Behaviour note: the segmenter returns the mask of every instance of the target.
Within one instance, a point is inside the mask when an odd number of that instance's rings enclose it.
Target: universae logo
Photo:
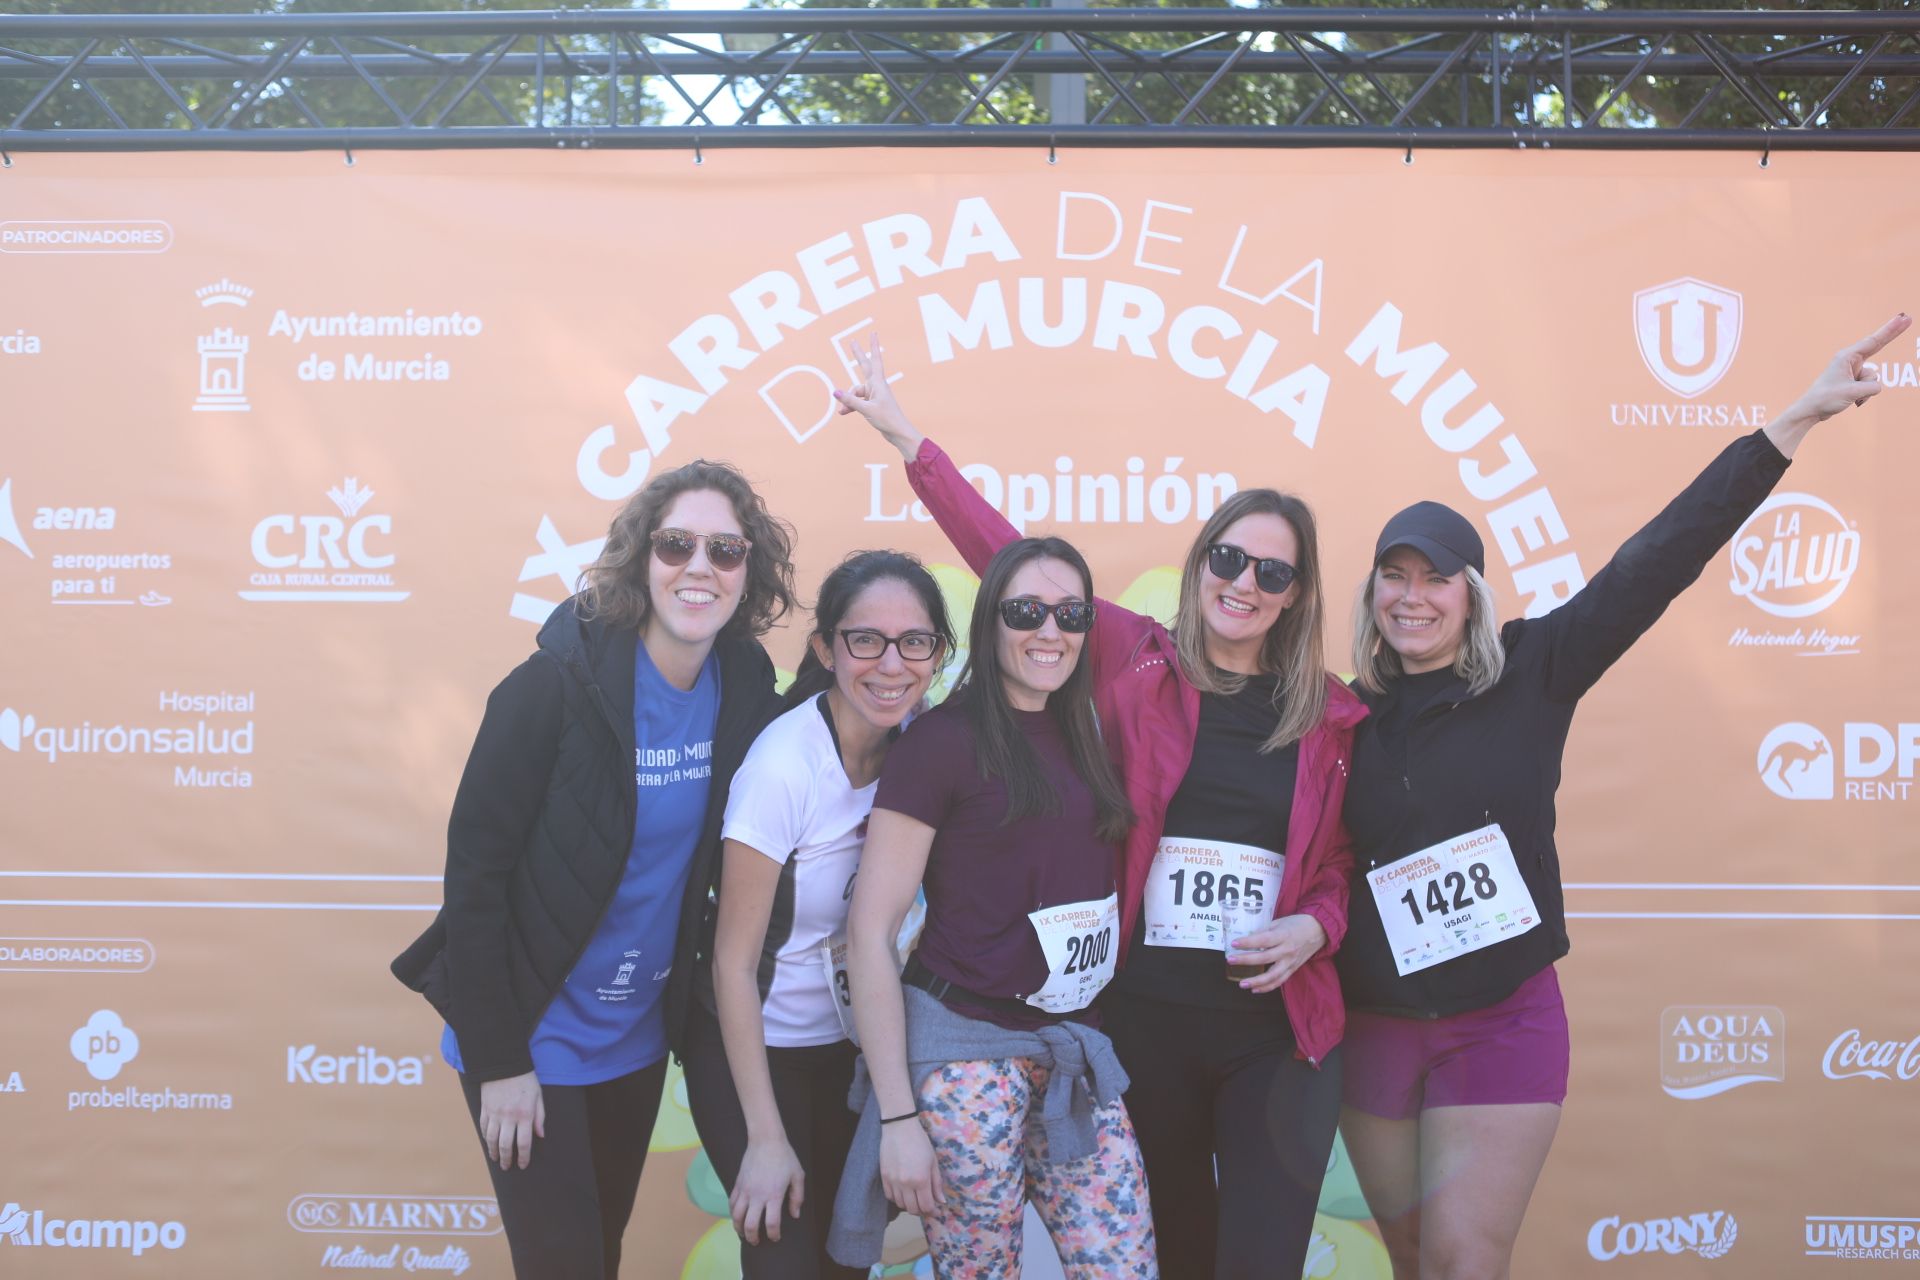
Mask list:
[[[1637,292],[1633,300],[1634,325],[1639,351],[1650,372],[1673,393],[1691,400],[1713,387],[1728,372],[1739,345],[1743,307],[1742,294],[1690,277],[1683,277]]]

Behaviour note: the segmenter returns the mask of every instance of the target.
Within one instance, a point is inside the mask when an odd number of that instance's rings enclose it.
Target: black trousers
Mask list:
[[[1111,993],[1102,1002],[1102,1021],[1132,1082],[1124,1101],[1139,1141],[1147,1175],[1162,1280],[1291,1280],[1303,1271],[1321,1187],[1336,1131],[1341,1095],[1341,1073],[1337,1049],[1316,1068],[1295,1057],[1295,1041],[1284,1019]]]
[[[825,1247],[834,1201],[858,1119],[846,1103],[858,1050],[848,1041],[828,1045],[766,1049],[776,1103],[787,1137],[804,1171],[804,1197],[800,1218],[783,1212],[780,1240],[740,1245],[744,1280],[864,1280],[868,1269],[844,1267],[832,1261]],[[685,1069],[690,1107],[704,1148],[722,1184],[731,1193],[747,1149],[747,1130],[715,1016],[696,1001],[690,1015]]]
[[[610,1081],[586,1086],[542,1085],[546,1137],[535,1139],[528,1168],[520,1169],[516,1159],[506,1171],[490,1160],[489,1171],[517,1276],[524,1280],[611,1280],[618,1275],[623,1235],[631,1215],[666,1077],[667,1060]],[[462,1074],[462,1085],[477,1134],[480,1110],[480,1084]]]

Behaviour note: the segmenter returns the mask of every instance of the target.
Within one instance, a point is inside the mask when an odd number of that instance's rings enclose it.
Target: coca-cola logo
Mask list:
[[[1920,1077],[1920,1035],[1905,1041],[1866,1039],[1859,1029],[1850,1029],[1837,1036],[1829,1045],[1823,1058],[1823,1074],[1830,1079],[1866,1078],[1880,1080],[1898,1079],[1905,1082]]]

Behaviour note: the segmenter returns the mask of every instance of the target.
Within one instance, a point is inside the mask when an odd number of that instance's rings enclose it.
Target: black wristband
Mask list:
[[[883,1125],[916,1118],[921,1114],[920,1108],[915,1110],[895,1116],[889,1117],[882,1117],[880,1123]]]

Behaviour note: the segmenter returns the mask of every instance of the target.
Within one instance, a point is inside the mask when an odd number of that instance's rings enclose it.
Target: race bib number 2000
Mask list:
[[[1028,1004],[1051,1014],[1066,1014],[1085,1008],[1114,975],[1117,962],[1118,902],[1117,893],[1106,898],[1043,908],[1028,915],[1043,950],[1050,972],[1041,990],[1023,997]]]
[[[1522,934],[1539,925],[1539,914],[1500,826],[1493,824],[1449,839],[1368,872],[1368,880],[1400,976],[1408,975]]]

